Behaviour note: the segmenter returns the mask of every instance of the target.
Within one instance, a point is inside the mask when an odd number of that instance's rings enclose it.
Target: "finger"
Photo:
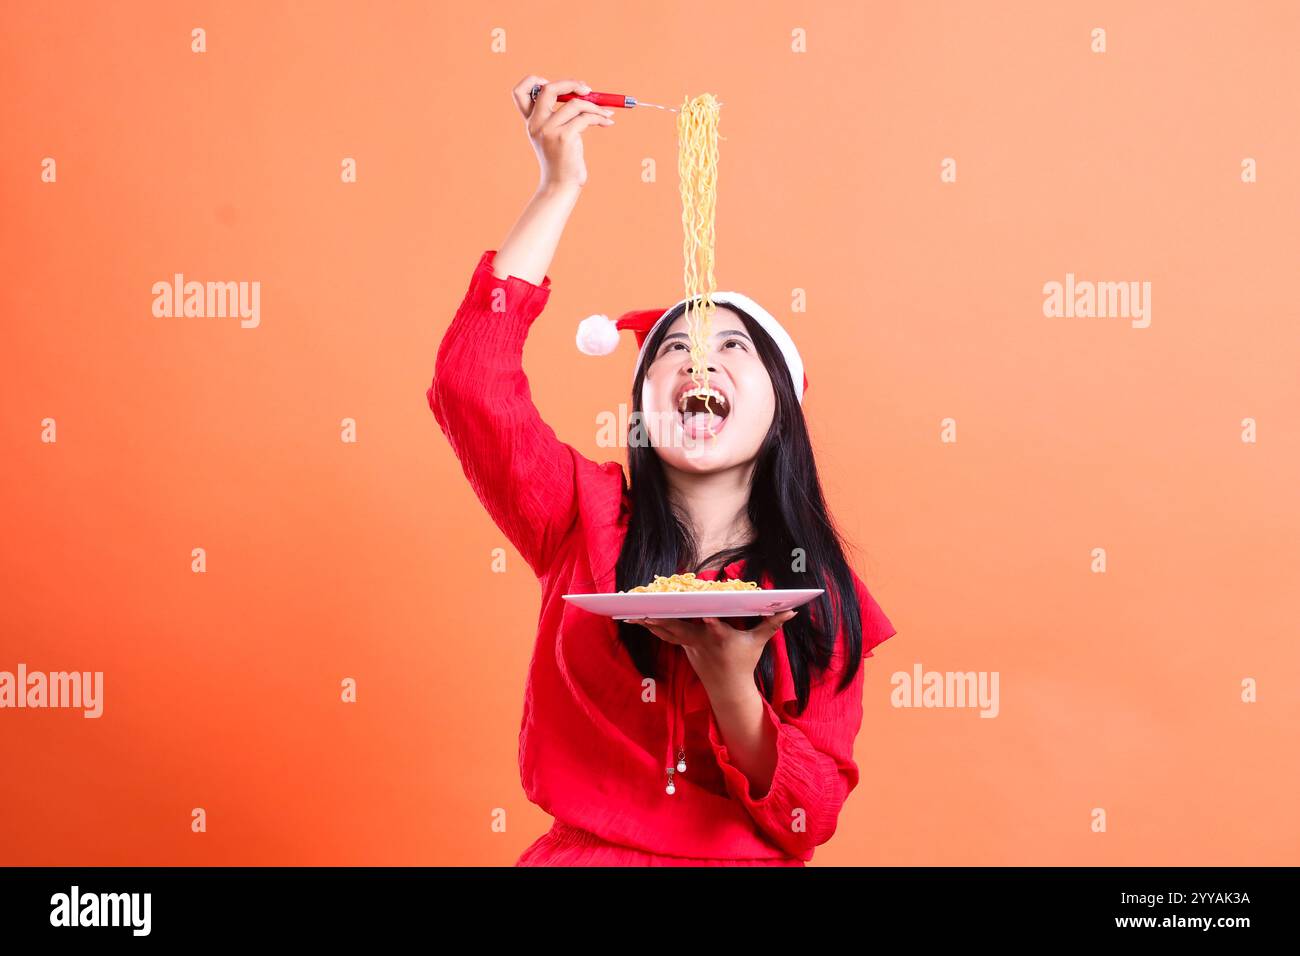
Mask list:
[[[615,121],[611,118],[591,113],[585,113],[566,123],[556,131],[555,135],[562,141],[574,137],[579,137],[588,128],[593,126],[599,128],[613,125]]]
[[[532,88],[536,85],[545,85],[548,81],[543,77],[535,75],[527,75],[512,90],[511,95],[517,107],[526,119],[530,116],[534,107],[534,102],[531,95]]]
[[[650,632],[656,637],[669,643],[680,645],[684,643],[682,638],[673,632],[660,626],[655,626],[645,625]]]
[[[788,621],[783,614],[771,614],[759,621],[749,633],[754,637],[762,641],[770,640],[775,633],[781,630],[781,625]]]
[[[698,638],[697,625],[697,619],[688,619],[670,618],[657,620],[658,628],[674,643],[685,645],[693,644]]]
[[[795,612],[791,611],[787,611],[780,614],[770,616],[763,621],[759,626],[755,628],[754,633],[764,639],[770,638],[787,621],[794,616]]]
[[[565,93],[586,91],[590,93],[590,87],[578,80],[561,80],[542,84],[542,88],[536,97],[530,118],[540,117],[544,119],[549,116],[554,109],[558,96]]]
[[[535,117],[532,121],[542,135],[553,135],[560,136],[566,133],[580,132],[589,122],[572,130],[570,128],[580,119],[590,115],[602,118],[612,118],[613,109],[596,105],[585,100],[575,99],[569,101],[549,115],[549,118]]]

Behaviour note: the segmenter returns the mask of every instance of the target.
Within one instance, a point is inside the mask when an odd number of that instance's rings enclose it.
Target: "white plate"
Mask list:
[[[806,604],[823,593],[823,589],[758,589],[741,591],[654,592],[620,593],[566,594],[563,598],[590,612],[618,620],[634,620],[640,618],[683,618],[720,617],[724,618],[766,616]]]

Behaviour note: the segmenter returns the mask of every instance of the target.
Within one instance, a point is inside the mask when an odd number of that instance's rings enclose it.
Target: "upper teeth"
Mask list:
[[[712,388],[695,388],[687,391],[683,393],[679,401],[679,408],[684,409],[688,399],[692,397],[709,398],[715,400],[722,405],[726,405],[726,399],[723,394]]]

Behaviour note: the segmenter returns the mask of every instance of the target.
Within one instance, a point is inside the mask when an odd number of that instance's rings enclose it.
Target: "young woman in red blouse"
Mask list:
[[[728,292],[713,314],[708,383],[721,394],[715,440],[681,442],[700,429],[679,404],[692,379],[683,307],[628,314],[642,344],[633,384],[627,477],[619,462],[596,463],[556,437],[535,408],[522,366],[523,342],[550,296],[549,266],[567,220],[587,179],[581,133],[614,123],[612,111],[575,98],[556,108],[558,94],[590,90],[582,82],[527,76],[512,91],[542,169],[539,187],[499,249],[483,251],[437,354],[428,404],[486,510],[537,575],[543,595],[519,738],[521,779],[528,798],[554,817],[554,825],[522,853],[517,865],[803,865],[834,832],[841,807],[860,779],[852,747],[862,721],[863,661],[895,630],[851,567],[825,507],[801,405],[806,379],[794,344],[767,312],[742,295]],[[579,609],[560,597],[565,593],[622,591],[687,569],[706,579],[742,578],[775,588],[825,588],[822,598],[795,611],[741,622],[716,620],[615,622]]]

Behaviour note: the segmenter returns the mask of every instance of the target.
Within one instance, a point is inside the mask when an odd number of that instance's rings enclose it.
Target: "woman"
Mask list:
[[[516,865],[803,865],[835,831],[839,810],[859,780],[852,745],[862,720],[862,660],[895,630],[846,561],[824,505],[800,403],[806,382],[794,344],[771,316],[744,296],[729,293],[714,313],[708,359],[713,418],[690,414],[702,400],[694,391],[682,302],[657,321],[631,324],[643,340],[631,396],[635,413],[629,443],[629,479],[616,461],[597,464],[558,439],[533,406],[521,359],[528,330],[550,297],[549,267],[563,228],[587,179],[581,133],[614,123],[612,111],[576,98],[556,108],[558,94],[591,89],[582,82],[527,76],[512,91],[542,168],[539,187],[499,249],[484,251],[438,351],[428,403],[483,505],[539,578],[543,599],[520,732],[521,778],[528,798],[556,818],[552,828],[525,850]],[[744,577],[765,587],[826,589],[821,599],[796,611],[742,621],[719,620],[614,622],[562,601],[562,594],[623,591],[685,569],[707,579]],[[662,310],[628,314],[659,318]]]

